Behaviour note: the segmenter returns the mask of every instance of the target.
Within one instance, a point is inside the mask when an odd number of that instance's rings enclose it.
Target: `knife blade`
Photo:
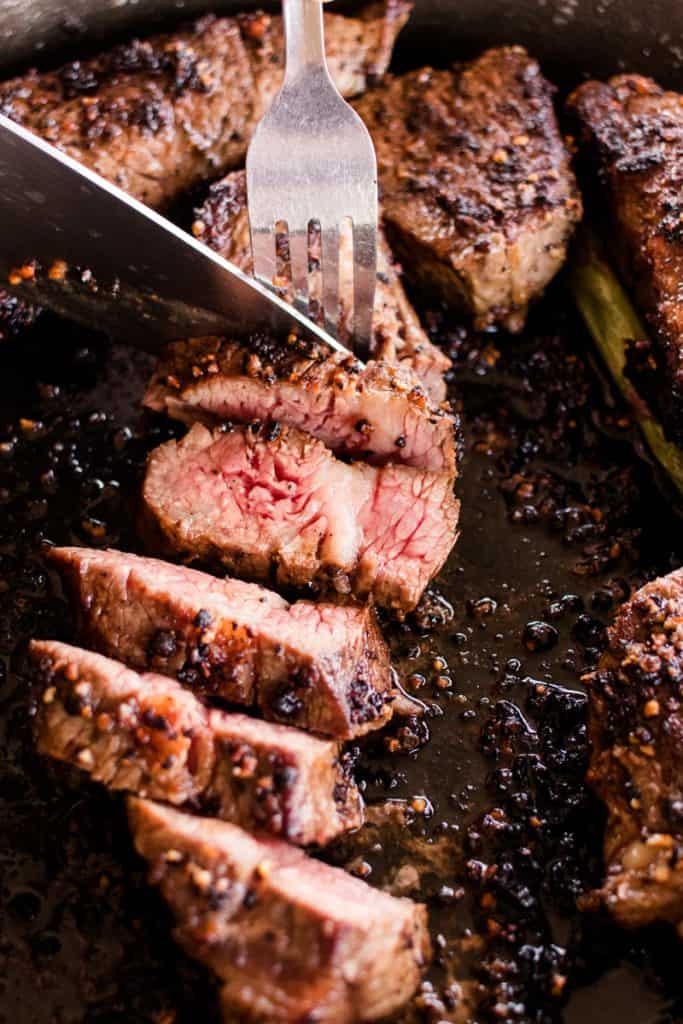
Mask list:
[[[305,341],[327,344],[330,348],[347,354],[348,349],[294,308],[179,227],[29,131],[0,114],[0,284],[27,301],[43,305],[95,329],[153,350],[168,340],[205,334],[226,334],[241,337],[265,330],[285,339],[293,330]]]

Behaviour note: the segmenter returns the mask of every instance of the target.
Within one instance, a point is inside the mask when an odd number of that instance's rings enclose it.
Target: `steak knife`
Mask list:
[[[332,349],[346,353],[348,349],[294,308],[174,224],[29,131],[0,114],[0,285],[29,302],[43,305],[92,328],[153,350],[173,339],[209,334],[244,336],[265,330],[285,339],[294,330],[302,340],[326,344]]]

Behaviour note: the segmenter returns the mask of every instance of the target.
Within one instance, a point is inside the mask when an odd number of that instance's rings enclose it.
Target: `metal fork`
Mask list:
[[[276,230],[283,221],[287,227],[294,303],[302,313],[309,313],[309,226],[320,229],[323,310],[325,326],[333,338],[338,336],[340,309],[340,228],[347,217],[351,222],[353,237],[353,350],[362,358],[369,352],[376,277],[377,247],[377,166],[373,143],[361,119],[343,99],[330,77],[325,58],[322,0],[283,0],[286,47],[286,68],[283,84],[271,107],[257,127],[247,155],[247,193],[255,276],[271,288],[276,272]]]

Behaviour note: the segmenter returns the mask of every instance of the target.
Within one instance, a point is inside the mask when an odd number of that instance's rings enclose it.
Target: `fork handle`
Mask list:
[[[286,64],[285,79],[290,81],[298,76],[301,70],[307,66],[314,65],[326,68],[322,0],[282,0],[286,43]]]

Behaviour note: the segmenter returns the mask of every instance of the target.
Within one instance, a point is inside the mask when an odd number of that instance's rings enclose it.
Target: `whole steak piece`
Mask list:
[[[124,43],[90,60],[73,62],[51,72],[32,71],[0,85],[0,111],[35,132],[145,203],[161,207],[191,185],[242,163],[255,125],[272,100],[282,80],[284,48],[281,18],[257,12],[229,18],[205,17],[179,32]],[[401,0],[389,0],[364,9],[354,18],[325,13],[329,66],[339,88],[345,95],[354,96],[383,74],[391,56],[394,40],[408,16],[409,6]]]
[[[683,694],[683,569],[645,585],[621,609],[609,633],[609,646],[595,672],[586,678],[589,694],[589,732],[591,751],[589,780],[608,808],[604,848],[607,873],[601,894],[614,917],[625,926],[642,926],[662,919],[680,927],[683,922]]]
[[[237,1019],[268,1023],[316,1021],[322,1024],[350,1024],[381,1019],[405,1004],[415,990],[430,953],[425,908],[408,899],[392,897],[341,871],[308,857],[303,851],[276,840],[258,839],[232,825],[187,815],[148,801],[129,800],[129,817],[136,848],[149,865],[151,881],[159,886],[176,919],[175,937],[189,954],[211,968],[221,981],[225,1024]]]
[[[372,354],[375,359],[397,363],[412,370],[434,403],[440,404],[446,397],[445,373],[451,365],[450,359],[429,340],[404,290],[399,269],[394,263],[383,235],[380,230],[372,346]],[[246,177],[244,171],[235,171],[211,186],[204,204],[197,209],[192,231],[198,238],[249,274],[254,273],[247,208]],[[341,276],[339,340],[348,346],[352,336],[351,309],[343,296],[351,293],[353,278],[353,253],[349,235],[341,233],[340,272]],[[278,248],[277,255],[279,290],[282,297],[291,299],[291,279],[287,265],[288,249],[286,244]],[[320,260],[320,233],[311,237],[311,262]],[[313,315],[320,300],[318,283],[313,276],[310,282]]]
[[[34,729],[38,752],[74,765],[111,789],[123,790],[178,805],[198,806],[219,818],[299,844],[325,844],[343,832],[362,824],[362,802],[335,742],[318,739],[296,729],[222,711],[208,711],[200,701],[174,680],[151,672],[141,675],[104,656],[54,641],[32,641],[30,648],[38,682]]]
[[[471,313],[478,327],[500,324],[515,332],[523,327],[529,303],[540,294],[565,261],[568,241],[581,214],[581,201],[553,109],[551,88],[534,60],[520,46],[489,50],[474,61],[445,71],[426,68],[391,78],[355,104],[373,136],[377,152],[383,216],[389,243],[409,274]]]
[[[169,344],[149,385],[144,399],[146,407],[189,423],[199,420],[209,425],[221,422],[277,422],[298,428],[322,440],[331,451],[379,465],[392,462],[449,474],[456,478],[456,418],[445,408],[436,407],[408,367],[372,361],[363,367],[351,356],[323,351],[322,346],[306,345],[293,336],[286,342],[256,337],[246,344],[214,336]]]
[[[391,680],[388,651],[371,607],[299,601],[291,604],[277,594],[258,585],[228,578],[222,579],[186,567],[122,552],[75,548],[55,548],[49,556],[60,573],[73,608],[82,642],[139,670],[147,670],[175,677],[196,693],[258,708],[263,717],[339,739],[353,738],[384,724],[391,715]]]
[[[647,326],[650,338],[628,338],[625,373],[661,423],[668,438],[679,445],[683,444],[683,304],[680,285],[683,275],[683,94],[663,90],[652,80],[636,75],[621,75],[605,83],[590,80],[579,87],[569,99],[568,108],[582,146],[582,163],[592,178],[601,211],[607,210],[609,230],[617,242],[609,248]]]
[[[171,441],[157,448],[149,458],[143,493],[148,539],[186,558],[217,560],[237,574],[263,580],[274,578],[279,584],[351,593],[404,613],[414,608],[428,583],[443,565],[455,541],[459,506],[453,495],[451,476],[394,464],[380,467],[340,462],[321,442],[292,428],[273,425],[211,430],[196,423],[181,442]]]

